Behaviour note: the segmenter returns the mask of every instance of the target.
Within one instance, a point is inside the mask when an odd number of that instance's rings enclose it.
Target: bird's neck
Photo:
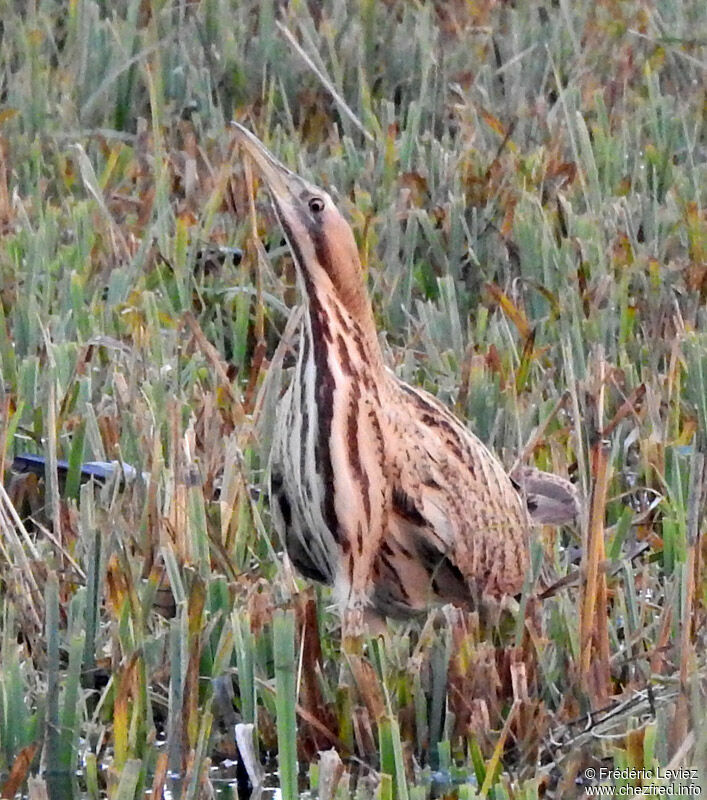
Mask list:
[[[294,255],[299,278],[309,309],[310,317],[320,308],[332,316],[332,324],[337,324],[345,331],[349,329],[364,339],[371,356],[377,364],[382,362],[372,308],[359,258],[354,247],[346,247],[328,237],[312,231],[304,251],[300,247],[287,222],[283,219],[283,226]]]
[[[336,286],[332,281],[323,280],[315,285],[309,275],[302,275],[306,308],[309,319],[309,328],[314,338],[319,338],[330,347],[335,348],[345,371],[347,363],[351,362],[371,373],[384,375],[383,357],[378,340],[371,304],[360,271],[355,280],[342,280],[339,274]]]

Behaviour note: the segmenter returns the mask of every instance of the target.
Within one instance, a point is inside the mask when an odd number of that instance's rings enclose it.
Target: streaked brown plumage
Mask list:
[[[351,614],[403,617],[439,601],[473,606],[484,597],[498,598],[519,593],[528,567],[529,518],[521,496],[498,460],[450,411],[429,394],[400,380],[384,366],[353,233],[327,193],[283,167],[247,129],[235,124],[240,145],[253,160],[268,187],[294,257],[305,304],[295,376],[280,403],[271,459],[271,514],[292,561],[303,575],[332,586],[338,603]],[[541,497],[537,484],[528,490]]]

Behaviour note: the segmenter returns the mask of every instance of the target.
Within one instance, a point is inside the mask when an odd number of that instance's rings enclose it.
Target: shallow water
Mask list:
[[[214,793],[215,800],[281,800],[281,793],[278,783],[278,775],[272,764],[268,764],[263,787],[254,791],[243,779],[239,762],[229,760],[210,766],[208,778]],[[446,796],[456,796],[456,789],[465,784],[477,786],[475,778],[465,770],[431,770],[427,768],[418,775],[419,784],[429,788],[431,798]],[[44,773],[43,778],[45,782],[49,800],[94,800],[86,789],[84,773],[80,772],[74,775],[62,773]],[[164,800],[181,800],[187,781],[183,775],[168,773],[164,788]],[[353,769],[351,776],[350,796],[355,798],[360,775]],[[152,791],[150,775],[143,795],[150,799]],[[303,788],[299,796],[303,800],[313,797],[312,792]],[[26,792],[17,796],[24,800],[30,800]],[[108,797],[107,791],[101,791],[99,798]],[[99,771],[105,773],[108,766]],[[306,776],[302,776],[306,785]]]

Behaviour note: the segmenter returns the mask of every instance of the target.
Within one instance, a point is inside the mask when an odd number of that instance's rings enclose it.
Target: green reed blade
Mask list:
[[[297,666],[295,654],[295,619],[292,611],[277,609],[273,616],[273,647],[276,694],[275,700],[278,748],[278,766],[280,786],[284,800],[294,800],[299,796],[298,789],[297,731],[295,707],[297,698],[296,684]]]

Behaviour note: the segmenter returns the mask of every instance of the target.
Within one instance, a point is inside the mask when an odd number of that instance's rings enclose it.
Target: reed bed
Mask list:
[[[707,259],[705,93],[707,22],[700,0],[505,3],[361,2],[117,2],[2,3],[0,86],[0,564],[0,795],[4,798],[235,798],[254,793],[285,798],[583,798],[602,770],[620,770],[604,781],[625,789],[673,782],[707,791],[707,557],[703,522],[707,417]],[[335,191],[358,240],[388,364],[403,378],[428,389],[453,408],[510,468],[519,460],[571,477],[581,489],[584,511],[574,527],[536,531],[531,572],[517,611],[490,628],[457,608],[439,609],[363,643],[359,655],[341,652],[340,621],[327,592],[294,574],[271,530],[265,488],[274,408],[293,362],[297,296],[292,262],[263,191],[254,194],[227,127],[233,117],[251,127],[290,167]],[[79,465],[94,459],[135,466],[137,477],[82,484]],[[45,478],[13,472],[12,457],[27,451],[47,458]]]

